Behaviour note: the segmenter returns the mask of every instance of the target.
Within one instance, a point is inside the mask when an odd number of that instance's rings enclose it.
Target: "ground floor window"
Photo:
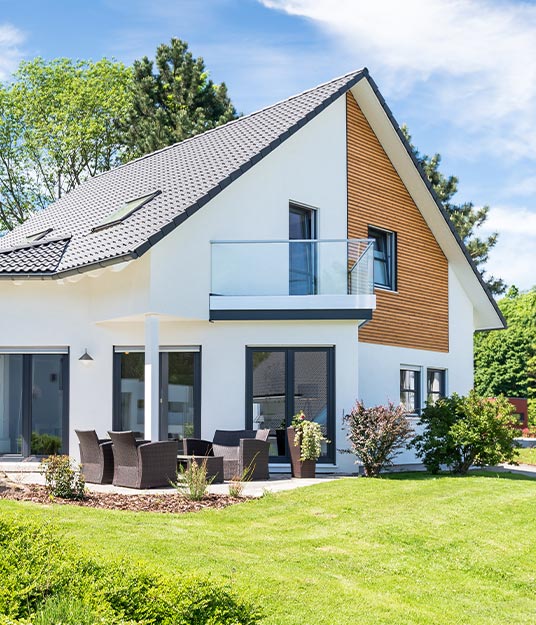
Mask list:
[[[47,455],[55,453],[68,453],[68,353],[0,353],[0,455]]]
[[[427,401],[432,404],[433,404],[439,399],[446,396],[446,371],[439,369],[429,369],[427,371]]]
[[[289,456],[286,442],[285,429],[291,423],[293,415],[302,409],[308,418],[321,424],[325,434],[331,443],[323,443],[321,462],[334,462],[335,442],[335,403],[334,348],[248,348],[246,355],[246,427],[258,429],[267,428],[271,430],[271,445],[270,449],[271,461],[288,461]]]
[[[199,348],[187,348],[175,350],[171,349],[160,352],[160,439],[181,439],[185,437],[200,437],[201,385],[201,354]],[[145,354],[142,348],[116,348],[114,355],[114,429],[123,430],[132,430],[137,437],[144,438],[144,383]]]
[[[420,368],[406,366],[402,366],[400,370],[400,403],[405,406],[406,410],[410,413],[415,414],[419,414],[421,407],[420,391],[421,383],[421,375]]]

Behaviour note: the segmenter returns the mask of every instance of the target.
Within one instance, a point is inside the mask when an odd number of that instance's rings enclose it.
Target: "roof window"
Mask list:
[[[53,228],[48,228],[48,229],[32,234],[26,236],[27,243],[28,242],[35,242],[40,240],[44,238],[50,233],[53,231]]]
[[[92,233],[117,224],[122,222],[135,212],[151,201],[162,192],[159,190],[152,193],[126,202],[118,209],[109,215],[99,224],[92,229]]]

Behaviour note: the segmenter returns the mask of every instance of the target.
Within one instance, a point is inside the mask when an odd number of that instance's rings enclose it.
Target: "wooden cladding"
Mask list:
[[[397,292],[375,288],[377,305],[372,318],[359,332],[359,341],[373,343],[446,352],[449,348],[448,304],[448,262],[437,242],[351,93],[347,93],[348,229],[348,238],[367,238],[369,225],[396,233],[397,251],[396,267],[397,275]]]

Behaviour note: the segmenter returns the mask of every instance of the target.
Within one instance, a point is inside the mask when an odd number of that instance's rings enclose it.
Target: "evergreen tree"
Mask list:
[[[481,272],[491,292],[497,295],[505,292],[507,286],[502,279],[491,276],[485,276],[484,266],[487,262],[490,250],[494,247],[497,241],[498,233],[494,233],[484,238],[479,237],[476,232],[487,220],[490,206],[484,206],[476,209],[472,201],[456,205],[452,200],[458,189],[458,178],[451,175],[447,177],[440,170],[441,158],[440,154],[436,154],[431,157],[420,153],[413,144],[410,135],[406,126],[402,126],[402,131],[414,152],[415,156],[428,178],[434,191],[449,215],[457,231],[468,250],[474,262]]]
[[[216,85],[209,79],[202,57],[194,58],[186,43],[174,37],[169,45],[162,44],[157,48],[155,63],[146,57],[134,62],[133,103],[130,111],[121,124],[122,135],[126,150],[124,162],[183,140],[236,118],[236,112],[228,96],[225,84]]]

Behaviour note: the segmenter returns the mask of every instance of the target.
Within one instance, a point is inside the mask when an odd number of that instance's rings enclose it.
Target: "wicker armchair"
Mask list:
[[[90,483],[103,484],[112,483],[114,468],[112,445],[111,440],[99,440],[95,430],[82,431],[80,430],[75,430],[79,440],[80,457],[82,468],[82,473],[86,482]]]
[[[213,441],[189,438],[183,439],[183,454],[188,455],[194,455],[223,456],[224,479],[229,480],[237,476],[242,476],[245,470],[250,468],[250,480],[269,480],[269,471],[268,467],[269,457],[269,447],[268,438],[270,429],[263,430],[240,430],[234,431],[216,430]]]
[[[113,444],[112,448],[114,457],[114,468],[113,485],[134,488],[148,488],[168,486],[171,481],[176,479],[177,465],[178,441],[160,441],[156,442],[136,441],[134,433],[130,431],[123,432],[109,432]]]

